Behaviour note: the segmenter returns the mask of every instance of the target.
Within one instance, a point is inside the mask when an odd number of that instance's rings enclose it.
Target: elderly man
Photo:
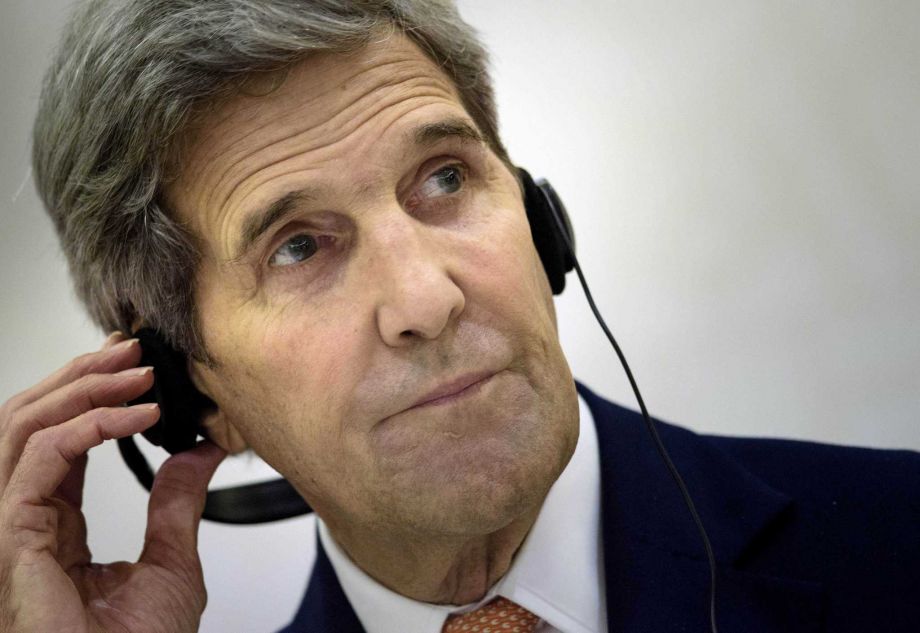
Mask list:
[[[0,631],[195,631],[206,600],[195,540],[207,483],[225,452],[255,451],[286,478],[319,515],[319,551],[309,588],[289,631],[699,631],[709,628],[707,567],[691,521],[635,416],[575,384],[558,342],[550,281],[536,249],[522,194],[528,177],[514,168],[499,139],[483,50],[449,2],[427,0],[347,1],[90,1],[74,18],[48,79],[36,128],[35,162],[38,185],[60,236],[80,295],[99,325],[115,331],[101,351],[83,356],[5,404],[0,421]],[[835,448],[803,443],[701,437],[669,426],[664,430],[711,534],[720,576],[715,618],[725,631],[913,631],[920,627],[917,593],[920,457],[911,453]],[[86,451],[103,441],[144,431],[158,421],[157,405],[118,406],[148,391],[159,376],[140,364],[141,348],[127,333],[151,326],[186,357],[190,380],[213,404],[199,422],[208,440],[162,465],[151,495],[145,548],[137,564],[93,565],[79,508]]]

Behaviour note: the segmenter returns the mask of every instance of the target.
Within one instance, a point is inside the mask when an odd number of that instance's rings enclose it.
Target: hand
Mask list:
[[[110,336],[102,350],[79,357],[37,385],[12,398],[0,408],[0,633],[78,633],[106,631],[144,633],[196,631],[207,599],[197,547],[197,534],[208,482],[226,453],[210,442],[202,442],[197,448],[170,457],[159,469],[150,497],[144,548],[137,563],[92,564],[81,507],[87,451],[107,439],[125,437],[153,426],[160,414],[155,405],[119,406],[150,389],[155,379],[150,368],[136,368],[142,355],[138,343],[117,333]]]

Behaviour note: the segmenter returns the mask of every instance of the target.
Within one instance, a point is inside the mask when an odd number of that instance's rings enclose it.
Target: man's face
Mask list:
[[[197,276],[196,301],[207,347],[218,366],[193,365],[194,380],[220,407],[210,424],[230,428],[296,487],[333,529],[370,528],[448,534],[481,534],[501,528],[525,509],[539,503],[570,457],[577,438],[578,407],[572,377],[559,345],[550,289],[534,248],[516,179],[481,139],[449,79],[404,36],[392,36],[351,55],[318,55],[213,108],[193,130],[177,177],[166,193],[181,218],[202,241],[203,259]],[[458,395],[418,405],[441,392],[453,393],[477,380]]]

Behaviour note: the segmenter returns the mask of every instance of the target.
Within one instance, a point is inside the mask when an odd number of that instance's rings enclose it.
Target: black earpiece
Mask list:
[[[160,407],[160,420],[143,434],[147,440],[172,454],[193,448],[199,435],[206,436],[199,423],[214,403],[196,389],[188,373],[186,357],[177,351],[155,329],[143,328],[134,333],[142,348],[141,364],[154,367],[154,387],[130,404],[157,402]],[[526,171],[519,168],[518,175],[523,192],[525,209],[534,242],[554,294],[560,294],[565,286],[565,274],[573,269],[575,262],[566,245],[566,240],[574,246],[574,236],[566,210],[551,185],[545,180],[534,181]],[[203,518],[217,522],[237,524],[264,523],[309,513],[311,508],[285,479],[209,491]],[[149,491],[153,486],[154,473],[132,437],[117,440],[122,457],[143,486]]]
[[[153,366],[155,373],[155,380],[152,388],[131,404],[154,402],[160,405],[161,419],[157,424],[143,432],[143,436],[153,444],[162,447],[171,454],[194,448],[200,433],[199,423],[206,411],[215,405],[212,401],[195,388],[187,371],[187,358],[172,347],[157,330],[149,328],[143,328],[134,333],[142,348],[141,366]]]
[[[523,190],[525,207],[533,240],[549,280],[553,294],[558,296],[565,288],[565,274],[574,269],[574,259],[566,246],[566,237],[574,249],[575,240],[570,221],[564,206],[550,183],[544,179],[534,181],[526,170],[518,168],[518,176]],[[562,221],[557,223],[555,216]]]

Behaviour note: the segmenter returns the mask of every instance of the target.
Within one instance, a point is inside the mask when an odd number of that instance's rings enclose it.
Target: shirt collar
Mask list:
[[[429,604],[410,599],[388,589],[361,570],[336,543],[324,522],[317,517],[320,539],[344,592],[367,633],[404,633],[408,631],[423,633],[439,633],[448,615],[472,610],[500,595],[519,604],[559,630],[574,633],[603,633],[606,629],[606,616],[600,514],[600,472],[597,436],[591,411],[579,393],[580,432],[575,451],[569,463],[551,488],[535,522],[508,571],[479,602],[461,607]]]

